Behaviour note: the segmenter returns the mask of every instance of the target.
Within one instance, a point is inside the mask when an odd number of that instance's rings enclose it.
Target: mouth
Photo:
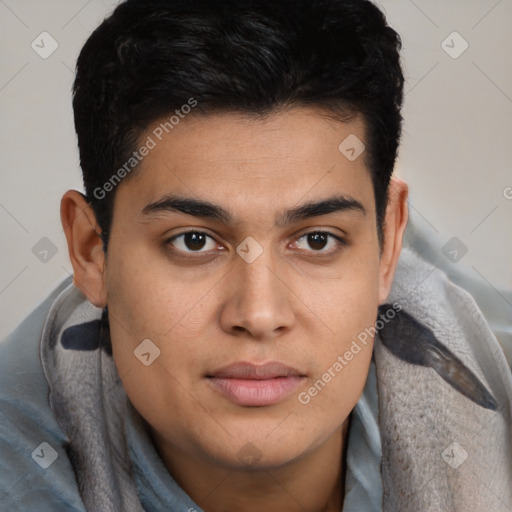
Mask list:
[[[209,384],[226,398],[237,405],[251,407],[259,407],[277,404],[294,392],[307,377],[296,369],[277,362],[270,362],[260,365],[247,362],[239,362],[227,366],[213,372],[206,376]]]

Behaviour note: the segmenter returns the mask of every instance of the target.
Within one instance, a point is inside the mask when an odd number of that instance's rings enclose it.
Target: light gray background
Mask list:
[[[385,0],[377,4],[385,10],[389,23],[400,33],[403,43],[402,56],[407,83],[404,110],[405,124],[397,171],[410,185],[410,209],[419,225],[432,236],[439,251],[455,236],[467,249],[467,253],[456,263],[448,262],[497,292],[512,289],[512,59],[512,0],[477,0]],[[60,197],[70,187],[83,191],[71,107],[71,88],[76,57],[87,37],[118,2],[103,0],[0,0],[1,63],[0,67],[1,155],[0,219],[2,258],[0,269],[0,338],[4,337],[72,271],[59,215]],[[41,32],[47,32],[58,42],[58,48],[45,60],[31,47],[33,40],[41,46]],[[47,237],[55,247],[56,253],[44,253],[48,243]],[[469,47],[459,56],[465,40]]]

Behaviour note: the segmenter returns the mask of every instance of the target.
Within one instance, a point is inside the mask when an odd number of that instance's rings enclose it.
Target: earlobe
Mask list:
[[[390,291],[399,257],[402,249],[403,237],[407,225],[408,217],[408,209],[407,205],[408,191],[408,185],[402,180],[392,176],[389,187],[389,198],[387,206],[383,229],[384,233],[384,240],[380,262],[379,271],[379,304],[383,304],[386,301]]]
[[[61,220],[67,241],[69,257],[74,271],[74,283],[94,306],[103,308],[107,305],[105,279],[105,270],[106,260],[100,235],[101,231],[97,224],[95,214],[90,205],[82,194],[74,190],[69,190],[62,196],[60,210]]]

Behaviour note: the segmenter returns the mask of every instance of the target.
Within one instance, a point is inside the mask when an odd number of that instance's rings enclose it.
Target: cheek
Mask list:
[[[108,306],[132,339],[157,338],[164,338],[180,327],[180,322],[185,322],[190,312],[200,305],[201,299],[209,287],[207,278],[194,284],[185,279],[183,271],[166,261],[163,249],[147,247],[141,244],[133,246],[129,254],[124,255],[113,253],[109,259],[107,275]],[[123,246],[119,242],[116,247]]]
[[[107,268],[107,297],[113,353],[118,372],[131,399],[136,397],[138,393],[146,389],[159,390],[155,385],[157,378],[166,378],[159,370],[161,358],[165,348],[161,342],[163,332],[171,331],[181,312],[179,300],[170,301],[173,295],[167,296],[164,289],[168,286],[165,280],[158,279],[155,270],[150,266],[142,264],[145,255],[135,248],[127,254],[120,255],[114,250],[110,253]],[[147,366],[143,363],[144,359],[154,362]],[[145,347],[144,352],[138,347]],[[147,352],[151,355],[143,357]]]
[[[343,350],[346,343],[355,338],[362,331],[375,324],[378,308],[379,274],[378,257],[371,251],[356,251],[346,260],[346,264],[335,280],[330,281],[323,298],[322,310],[328,319],[335,345],[338,350]]]
[[[120,376],[128,376],[122,380],[130,399],[142,409],[149,407],[147,398],[151,397],[152,403],[161,405],[173,403],[173,396],[179,402],[180,386],[188,390],[194,386],[194,380],[199,373],[200,354],[204,352],[208,339],[208,327],[211,323],[212,308],[207,305],[211,297],[205,293],[215,282],[212,277],[199,280],[195,283],[188,282],[181,272],[147,249],[134,246],[129,254],[121,255],[113,250],[109,257],[107,272],[108,306],[114,359]],[[149,366],[145,366],[136,355],[143,340],[150,340],[156,349],[149,343],[150,361],[153,352],[158,355]],[[123,244],[118,242],[116,248]]]
[[[312,374],[307,385],[297,397],[299,403],[305,407],[305,417],[310,421],[315,422],[322,418],[323,428],[328,431],[337,427],[344,421],[358,401],[365,386],[372,355],[373,345],[373,333],[371,329],[375,322],[373,315],[358,313],[356,309],[353,314],[348,316],[340,315],[335,333],[327,343],[317,344],[317,350],[314,356],[316,360],[315,370]]]
[[[360,260],[333,285],[327,288],[322,308],[324,323],[329,329],[322,328],[323,333],[328,333],[326,337],[322,337],[322,343],[315,344],[313,357],[316,361],[315,370],[309,386],[298,400],[310,408],[313,415],[331,416],[334,423],[345,418],[357,402],[364,388],[372,355],[374,330],[377,317],[378,299],[378,268],[375,262]]]

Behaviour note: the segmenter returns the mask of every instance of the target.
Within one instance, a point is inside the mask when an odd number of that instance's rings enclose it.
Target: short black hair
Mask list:
[[[73,89],[73,107],[86,199],[95,213],[106,253],[112,220],[115,190],[107,194],[98,192],[116,171],[126,164],[149,125],[194,101],[194,113],[234,112],[252,115],[262,115],[297,106],[318,107],[340,121],[347,121],[361,114],[365,125],[365,162],[371,173],[376,205],[378,233],[380,244],[390,181],[401,137],[403,89],[404,80],[400,62],[401,38],[387,23],[383,12],[369,0],[127,0],[119,5],[89,37],[79,55]]]

